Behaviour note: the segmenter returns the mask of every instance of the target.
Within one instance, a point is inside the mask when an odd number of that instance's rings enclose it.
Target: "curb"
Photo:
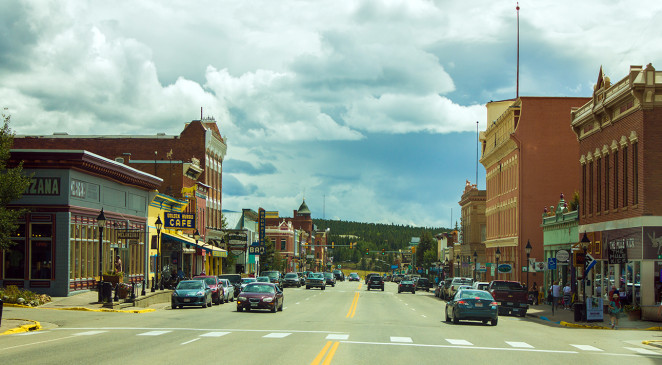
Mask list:
[[[155,311],[155,309],[128,310],[120,310],[103,308],[99,309],[94,309],[83,307],[68,307],[62,308],[40,307],[35,307],[9,303],[4,305],[7,306],[22,308],[38,309],[59,310],[85,311],[98,312],[103,312],[126,313],[141,314]]]
[[[646,341],[642,341],[642,344],[652,346],[659,348],[662,348],[662,340],[648,340]]]
[[[33,322],[33,324],[25,325],[20,326],[13,329],[8,330],[2,333],[0,333],[0,335],[8,335],[25,332],[37,331],[41,329],[43,329],[42,328],[39,322],[31,320],[25,319],[17,319],[19,320]]]

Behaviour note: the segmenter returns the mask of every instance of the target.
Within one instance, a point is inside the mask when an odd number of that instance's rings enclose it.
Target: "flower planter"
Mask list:
[[[102,281],[111,283],[113,286],[119,283],[121,278],[120,276],[114,275],[103,275],[102,277]]]

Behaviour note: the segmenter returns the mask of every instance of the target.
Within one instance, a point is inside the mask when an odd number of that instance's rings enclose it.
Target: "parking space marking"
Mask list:
[[[459,339],[445,339],[445,340],[453,345],[474,346],[472,345],[474,344],[470,342],[465,340]]]
[[[148,331],[150,332],[146,332],[138,334],[136,335],[140,336],[156,336],[172,332],[173,331]]]
[[[327,341],[328,340],[348,340],[349,338],[349,334],[330,334],[326,336]]]
[[[604,351],[600,349],[592,346],[590,345],[585,345],[569,344],[572,346],[584,351],[594,351],[601,352]]]
[[[185,345],[196,341],[200,339],[201,338],[196,338],[191,340],[190,340],[183,343],[181,343],[181,345]]]
[[[270,333],[261,337],[265,338],[284,338],[290,335],[291,335],[291,333],[275,332],[274,333]]]
[[[232,333],[230,332],[210,332],[200,335],[200,337],[220,337]]]
[[[402,343],[413,343],[413,340],[409,337],[397,337],[391,336],[390,339],[391,342]]]
[[[505,341],[507,344],[513,347],[518,348],[534,348],[533,346],[529,344],[524,342],[506,341]]]

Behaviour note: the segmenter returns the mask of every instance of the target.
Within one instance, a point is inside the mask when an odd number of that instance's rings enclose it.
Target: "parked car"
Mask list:
[[[226,303],[232,301],[235,299],[234,288],[233,286],[228,279],[219,279],[220,282],[224,290],[224,294],[222,297],[224,302]]]
[[[435,296],[439,297],[441,299],[446,299],[445,294],[448,289],[450,287],[453,278],[447,278],[440,282],[439,284],[435,290]]]
[[[241,275],[239,274],[222,274],[218,276],[221,279],[228,279],[234,288],[234,297],[236,298],[241,290]]]
[[[334,270],[333,273],[337,281],[345,281],[345,277],[344,273],[340,270]]]
[[[261,271],[261,276],[268,276],[270,280],[270,282],[282,288],[282,277],[280,272],[278,271],[263,271],[262,273]]]
[[[277,285],[270,283],[263,283],[255,282],[247,285],[237,298],[237,311],[240,312],[244,310],[248,311],[256,309],[267,309],[272,311],[270,312],[282,311],[284,298],[283,291]]]
[[[312,273],[307,276],[306,281],[306,289],[309,289],[314,287],[318,287],[322,290],[325,290],[326,285],[326,281],[323,273]]]
[[[210,287],[202,280],[187,280],[183,281],[180,281],[173,291],[171,298],[171,309],[182,308],[185,306],[202,306],[202,308],[211,307],[212,305],[212,292]]]
[[[384,292],[384,283],[383,278],[379,275],[373,275],[372,277],[371,275],[367,284],[367,288],[368,292],[371,288],[374,289],[380,289]]]
[[[415,295],[416,288],[413,282],[411,281],[400,281],[398,284],[398,293],[405,292],[410,292]]]
[[[360,281],[360,277],[359,277],[358,273],[350,273],[348,277],[348,281]]]
[[[473,283],[473,278],[453,277],[449,287],[445,288],[445,292],[444,299],[448,300],[454,297],[456,293],[458,288],[462,285],[467,285],[471,286]]]
[[[416,289],[424,290],[427,292],[429,292],[429,290],[432,286],[432,284],[429,280],[428,278],[422,278],[422,277],[418,279],[416,283]]]
[[[472,286],[473,289],[482,290],[487,290],[488,287],[490,283],[488,282],[474,282]]]
[[[240,285],[240,289],[243,290],[243,289],[246,285],[250,283],[258,281],[255,279],[257,278],[252,278],[248,277],[250,278],[242,278],[241,281]]]
[[[212,302],[217,305],[224,303],[223,298],[225,289],[220,285],[219,279],[215,276],[200,275],[192,278],[194,279],[201,280],[205,282],[210,288],[212,292]]]
[[[445,322],[453,321],[455,325],[461,320],[478,320],[485,324],[491,322],[491,326],[496,326],[498,322],[498,307],[497,303],[489,292],[481,290],[467,289],[462,289],[457,291],[456,295],[452,299],[446,303],[445,312]]]
[[[333,273],[329,272],[324,272],[324,275],[325,281],[327,285],[332,285],[330,286],[335,287],[336,281],[335,275]]]
[[[282,285],[283,288],[292,286],[295,287],[301,287],[301,285],[298,274],[294,272],[290,272],[290,273],[285,274],[283,278]]]
[[[304,272],[297,272],[299,279],[300,282],[300,286],[304,286],[305,284],[305,279]]]
[[[499,280],[493,280],[488,287],[488,290],[498,304],[499,314],[518,314],[521,318],[525,316],[528,309],[528,295],[527,291],[519,282]]]

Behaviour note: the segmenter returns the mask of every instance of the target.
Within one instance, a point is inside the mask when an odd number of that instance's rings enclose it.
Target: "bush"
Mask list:
[[[3,302],[8,303],[18,304],[32,306],[38,306],[50,302],[51,300],[50,296],[43,294],[39,294],[32,292],[28,290],[21,289],[14,285],[11,285],[5,288],[0,288],[0,298],[2,298]]]

